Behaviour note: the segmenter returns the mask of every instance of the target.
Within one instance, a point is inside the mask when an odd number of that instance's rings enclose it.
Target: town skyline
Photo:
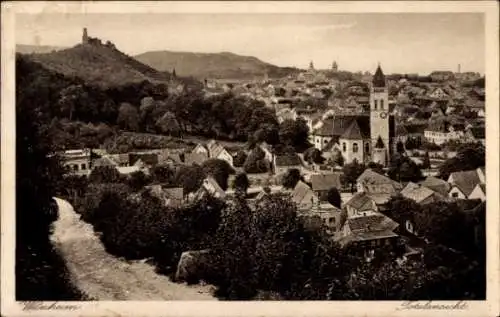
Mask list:
[[[90,36],[112,41],[118,49],[130,55],[135,55],[150,51],[165,51],[203,53],[229,52],[245,56],[253,56],[265,62],[283,67],[307,68],[312,60],[316,69],[329,69],[335,60],[340,70],[373,72],[380,62],[386,73],[418,73],[424,75],[434,71],[457,71],[459,63],[462,72],[475,72],[484,73],[484,17],[480,14],[466,13],[454,13],[450,14],[436,13],[390,14],[374,13],[370,14],[159,14],[49,14],[41,15],[18,14],[16,28],[16,44],[71,47],[79,43],[82,30],[86,26]],[[171,33],[164,30],[177,30]]]

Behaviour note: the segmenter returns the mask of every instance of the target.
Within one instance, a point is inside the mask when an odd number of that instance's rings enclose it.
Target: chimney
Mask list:
[[[461,71],[461,66],[462,65],[458,64],[458,72],[460,75]]]

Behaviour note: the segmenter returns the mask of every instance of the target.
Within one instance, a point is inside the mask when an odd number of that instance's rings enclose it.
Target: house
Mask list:
[[[212,176],[209,176],[203,180],[202,184],[199,189],[195,192],[194,197],[195,200],[198,200],[208,195],[212,196],[216,198],[223,199],[225,198],[226,194],[222,188],[221,188],[217,182]]]
[[[209,152],[207,148],[203,145],[199,143],[195,146],[195,148],[190,152],[193,153],[205,155],[208,157],[209,156]]]
[[[158,154],[156,153],[129,153],[129,164],[131,165],[135,165],[138,160],[139,160],[146,166],[150,168],[156,166],[158,163]]]
[[[291,193],[291,200],[296,204],[299,211],[309,210],[318,202],[318,198],[314,192],[305,182],[299,181]]]
[[[480,199],[481,201],[485,201],[486,199],[486,184],[484,183],[480,183],[479,185],[478,183],[469,196],[468,199]]]
[[[425,138],[430,142],[439,145],[454,140],[459,140],[464,137],[464,127],[460,125],[455,125],[451,123],[447,120],[435,120],[429,124],[429,126],[425,129],[424,134]]]
[[[299,211],[298,216],[302,218],[307,226],[314,228],[326,228],[328,234],[334,235],[339,233],[345,220],[345,212],[329,203],[325,202],[320,202],[318,201],[309,209]]]
[[[160,184],[152,185],[146,187],[150,192],[154,196],[158,198],[163,202],[165,206],[170,207],[176,208],[181,207],[184,200],[183,188],[179,187],[180,188],[171,188],[165,187]]]
[[[422,186],[426,187],[442,195],[443,196],[448,196],[449,190],[450,192],[451,187],[450,183],[447,182],[441,179],[432,176],[428,176],[425,180],[419,182],[418,184]]]
[[[185,163],[189,165],[194,165],[194,164],[198,165],[202,165],[207,159],[208,161],[208,155],[204,153],[200,152],[192,153],[194,152],[190,153],[187,153],[185,156]]]
[[[220,144],[216,141],[215,140],[211,140],[207,145],[208,152],[209,158],[214,159],[218,159],[226,161],[232,168],[233,166],[233,156]]]
[[[369,168],[368,168],[358,177],[357,182],[357,192],[365,192],[371,194],[393,194],[399,192],[402,188],[401,184],[395,181],[384,175],[378,173]]]
[[[78,149],[76,150],[68,150],[62,153],[61,158],[62,156],[62,162],[64,166],[68,169],[70,173],[80,175],[87,175],[90,173],[92,162],[91,153],[91,149]]]
[[[129,158],[129,154],[127,153],[124,153],[120,154],[112,154],[106,155],[115,162],[116,162],[118,166],[123,167],[128,166],[130,165]]]
[[[462,171],[451,173],[448,179],[448,184],[450,182],[451,188],[448,194],[449,197],[463,199],[468,199],[477,185],[485,182],[484,168],[479,168],[475,170]]]
[[[337,188],[340,192],[342,185],[340,179],[342,173],[323,173],[319,174],[314,174],[310,176],[310,180],[312,187],[313,192],[316,194],[320,201],[328,201],[328,191],[333,188]]]
[[[292,153],[288,154],[274,155],[273,159],[274,173],[277,174],[282,174],[286,173],[289,169],[297,169],[301,170],[302,166],[302,163],[300,158],[296,153],[290,154]]]
[[[465,137],[468,141],[475,142],[479,142],[485,145],[485,127],[483,126],[475,126],[477,127],[472,127],[466,130]]]
[[[394,221],[388,217],[378,212],[375,202],[365,193],[356,193],[345,205],[345,209],[347,213],[345,222],[342,226],[341,231],[337,237],[337,241],[343,246],[352,245],[359,247],[365,251],[372,251],[376,246],[389,245],[393,245],[399,236],[394,231],[399,225]]]
[[[449,98],[449,95],[440,87],[436,87],[433,91],[428,94],[428,97],[435,99],[444,99]]]
[[[109,156],[104,156],[102,157],[97,159],[93,161],[92,168],[101,167],[116,167],[120,166],[118,163]]]
[[[265,142],[261,142],[263,143],[259,144],[260,149],[264,152],[265,156],[263,157],[270,163],[274,161],[273,159],[274,157],[271,146],[267,143]]]
[[[421,185],[410,182],[406,186],[400,193],[404,197],[413,200],[419,204],[426,204],[440,201],[444,200],[446,196],[441,195],[440,193],[436,192],[429,188]]]

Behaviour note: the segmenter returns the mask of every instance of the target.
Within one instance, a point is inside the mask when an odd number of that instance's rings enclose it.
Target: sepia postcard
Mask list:
[[[491,317],[500,316],[499,273],[499,32],[498,3],[494,1],[302,1],[42,2],[2,1],[1,218],[1,314],[8,317],[37,316],[468,316]]]

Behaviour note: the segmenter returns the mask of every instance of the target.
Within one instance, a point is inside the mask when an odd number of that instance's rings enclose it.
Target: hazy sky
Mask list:
[[[399,72],[411,72],[428,73],[433,70],[455,70],[460,62],[462,71],[484,72],[485,56],[484,16],[480,13],[370,13],[341,15],[329,14],[86,14],[50,14],[38,15],[18,14],[16,20],[16,43],[21,44],[33,44],[63,46],[74,46],[81,40],[82,28],[87,27],[91,36],[114,42],[117,48],[131,55],[154,50],[190,51],[195,52],[215,52],[228,51],[238,54],[255,56],[266,62],[281,66],[307,67],[311,59],[317,68],[328,68],[335,59],[339,63],[339,68],[352,71],[363,70],[373,71],[379,61],[386,73]]]

